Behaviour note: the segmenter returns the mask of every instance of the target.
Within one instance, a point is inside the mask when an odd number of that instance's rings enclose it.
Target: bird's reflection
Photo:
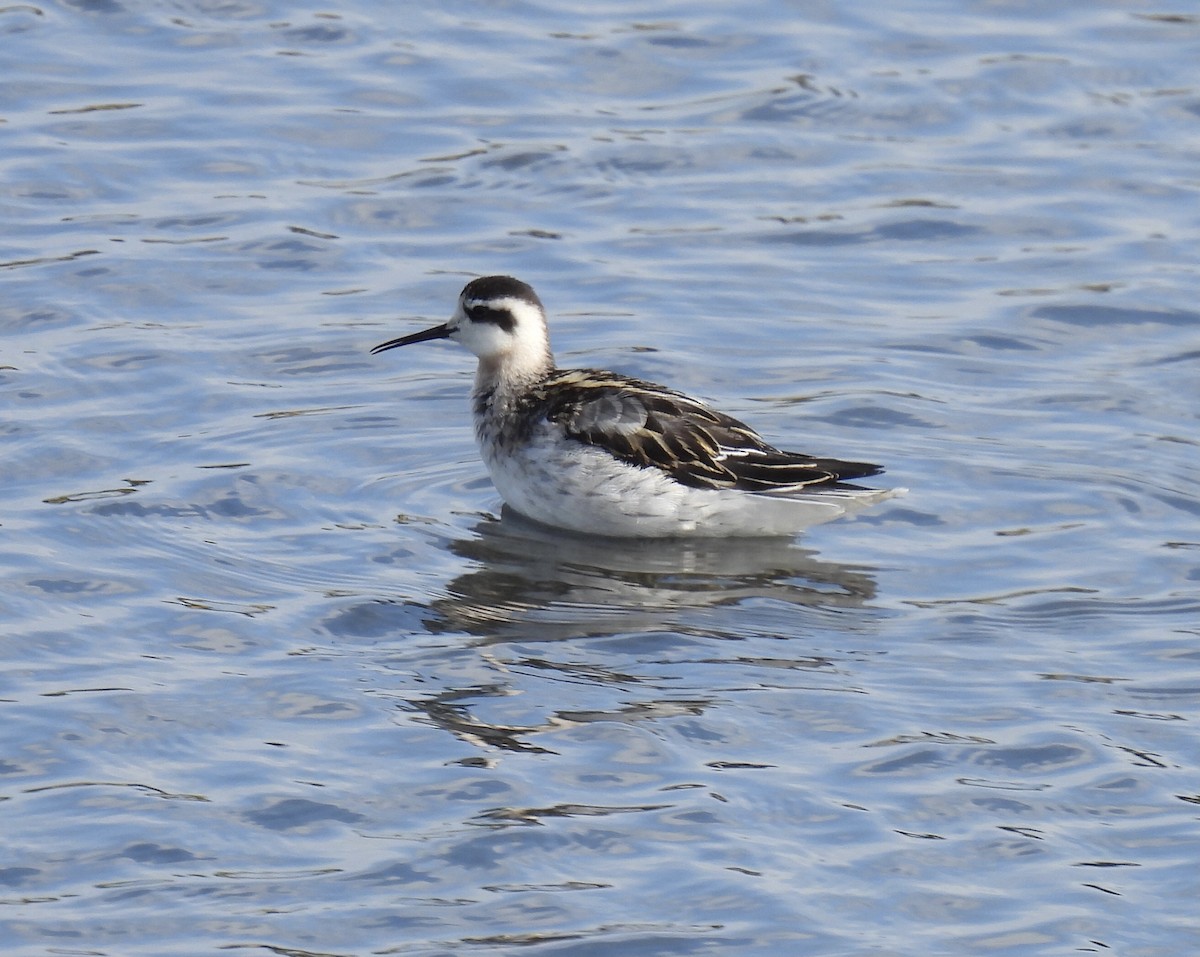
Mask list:
[[[593,722],[641,723],[689,716],[700,718],[721,692],[705,682],[715,674],[738,683],[792,673],[791,684],[818,684],[825,690],[848,690],[834,657],[761,645],[762,640],[788,639],[829,628],[831,617],[865,605],[876,593],[871,570],[829,562],[786,539],[739,539],[621,540],[579,536],[536,525],[506,510],[499,519],[487,518],[448,545],[453,553],[468,560],[471,569],[447,582],[441,594],[426,603],[387,603],[397,623],[417,615],[427,632],[476,636],[437,658],[438,688],[423,682],[404,706],[454,736],[490,751],[547,752],[550,733]],[[519,689],[539,688],[536,698],[513,699]]]
[[[476,567],[447,583],[445,596],[430,603],[443,628],[464,631],[494,640],[546,640],[663,627],[664,621],[689,610],[734,605],[758,597],[804,606],[844,608],[859,607],[875,596],[875,582],[867,569],[824,561],[785,538],[741,539],[614,539],[581,536],[537,525],[506,508],[499,520],[483,520],[474,527],[474,535],[451,542],[451,551],[476,563]]]

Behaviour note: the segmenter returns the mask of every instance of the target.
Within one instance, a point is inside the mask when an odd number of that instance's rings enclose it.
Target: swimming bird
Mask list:
[[[543,304],[531,286],[510,276],[488,276],[467,282],[447,322],[376,345],[371,354],[430,340],[450,339],[464,345],[479,359],[472,397],[475,430],[483,460],[500,495],[511,508],[536,522],[578,532],[620,537],[788,535],[889,497],[896,491],[860,488],[846,482],[880,473],[881,466],[783,451],[769,444],[746,424],[678,391],[615,372],[593,369],[558,369],[554,361]]]

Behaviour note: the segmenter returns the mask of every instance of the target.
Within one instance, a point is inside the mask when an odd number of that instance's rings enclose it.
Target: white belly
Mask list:
[[[491,442],[483,443],[482,454],[497,490],[511,508],[540,523],[587,533],[618,537],[722,536],[763,536],[792,534],[814,524],[831,520],[885,497],[889,493],[833,491],[784,498],[724,490],[696,489],[681,485],[657,469],[632,466],[619,461],[605,451],[563,438],[544,428],[523,446],[502,448]]]

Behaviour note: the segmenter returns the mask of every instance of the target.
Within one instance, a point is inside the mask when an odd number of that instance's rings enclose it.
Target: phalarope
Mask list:
[[[506,275],[473,279],[463,288],[451,319],[435,327],[384,342],[371,350],[372,354],[415,343],[448,338],[464,345],[479,358],[473,393],[474,426],[484,461],[501,496],[514,510],[538,522],[579,532],[621,537],[783,535],[855,511],[896,493],[843,484],[884,470],[879,466],[778,450],[743,423],[675,390],[617,373],[591,369],[558,370],[552,354],[543,304],[529,285]]]

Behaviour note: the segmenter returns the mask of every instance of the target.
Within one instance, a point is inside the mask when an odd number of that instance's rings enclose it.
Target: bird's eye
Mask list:
[[[466,307],[465,312],[472,321],[478,323],[486,323],[495,325],[505,332],[512,332],[515,326],[515,317],[510,310],[491,307],[485,304],[474,304]]]

